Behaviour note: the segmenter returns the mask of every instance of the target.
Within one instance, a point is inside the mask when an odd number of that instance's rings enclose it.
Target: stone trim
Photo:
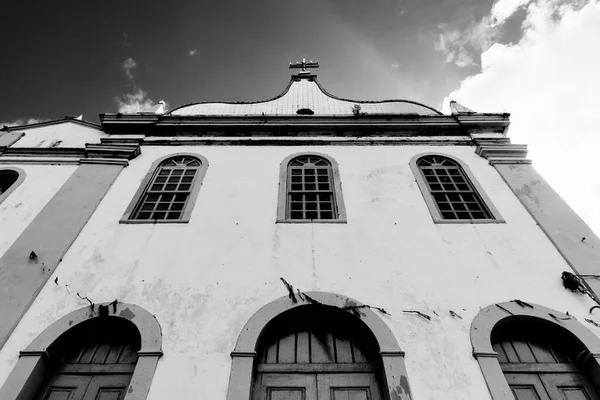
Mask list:
[[[276,223],[347,223],[347,217],[345,205],[343,197],[341,179],[339,169],[339,165],[335,159],[325,154],[317,152],[301,152],[290,155],[283,160],[280,165],[277,216]],[[338,214],[338,219],[326,220],[321,219],[315,220],[294,220],[286,218],[287,192],[288,170],[289,163],[295,158],[306,155],[318,156],[327,160],[330,164],[332,170],[333,188],[333,195]]]
[[[12,132],[6,131],[4,132],[0,132],[0,153],[6,148],[11,146],[19,140],[26,134],[22,132]],[[0,131],[2,130],[1,128],[0,126]]]
[[[23,169],[16,167],[0,167],[0,172],[4,170],[10,170],[18,173],[18,177],[14,183],[4,192],[0,194],[0,204],[19,186],[22,184],[26,177],[26,173]]]
[[[527,145],[522,145],[506,143],[502,144],[496,143],[486,143],[481,140],[476,149],[476,154],[488,160],[490,165],[501,164],[531,164],[531,160],[527,159],[526,158],[528,152]]]
[[[114,307],[112,303],[103,303],[109,310],[109,317],[100,317],[98,304],[93,307],[81,308],[64,316],[44,330],[25,350],[20,352],[19,359],[4,384],[0,389],[0,399],[32,400],[43,383],[47,372],[47,350],[58,338],[69,330],[86,321],[97,318],[124,318],[135,325],[141,337],[141,348],[138,353],[139,357],[128,389],[125,396],[124,400],[141,400],[146,399],[158,361],[162,354],[162,334],[160,325],[154,316],[144,309],[132,304],[118,303]]]
[[[153,162],[125,211],[119,222],[123,224],[137,224],[160,223],[186,223],[190,221],[191,215],[197,199],[198,194],[209,165],[208,159],[200,154],[186,152],[184,153],[173,153],[159,158]],[[130,219],[137,205],[146,191],[154,174],[163,162],[171,158],[180,156],[187,156],[196,158],[200,161],[201,165],[194,180],[193,186],[191,188],[190,195],[183,211],[181,219],[177,220],[134,220]]]
[[[270,321],[279,315],[294,308],[311,305],[307,300],[294,303],[288,296],[283,296],[267,304],[254,313],[243,327],[232,354],[232,363],[227,396],[227,400],[248,400],[251,390],[254,363],[259,336]],[[375,312],[368,308],[363,308],[361,312],[361,320],[371,331],[375,337],[379,346],[382,363],[383,390],[385,399],[406,400],[411,400],[412,396],[408,384],[408,376],[404,358],[404,354],[390,328]],[[323,305],[341,308],[348,306],[357,306],[362,305],[350,298],[341,295],[324,292],[307,292],[308,297]]]
[[[494,167],[537,224],[576,274],[591,275],[600,275],[600,267],[598,263],[600,259],[600,239],[545,180],[535,169],[532,165],[508,165],[496,164]],[[595,297],[596,301],[600,301],[600,279],[585,277],[581,279]]]
[[[515,400],[498,362],[497,353],[493,350],[491,340],[492,331],[498,324],[513,320],[517,320],[525,318],[542,320],[551,324],[558,329],[567,330],[585,346],[590,353],[594,355],[594,369],[600,368],[599,360],[595,356],[600,350],[600,338],[577,321],[574,317],[543,306],[531,303],[525,303],[521,305],[515,301],[505,302],[506,303],[493,304],[480,311],[472,322],[470,332],[471,343],[473,348],[473,354],[479,365],[493,400]]]
[[[0,285],[3,289],[0,293],[0,347],[2,347],[20,320],[61,261],[64,256],[123,169],[123,165],[107,165],[81,164],[71,175],[44,207],[0,258]],[[33,250],[38,257],[30,260],[28,256]]]
[[[12,147],[2,148],[0,152],[0,156],[5,157],[45,157],[53,159],[55,158],[104,159],[117,159],[130,160],[136,158],[140,153],[140,146],[119,144],[107,144],[103,143],[97,144],[88,144],[83,148],[63,148],[59,147],[49,148],[30,148]]]
[[[459,159],[453,156],[444,153],[428,152],[426,153],[420,153],[414,156],[410,159],[409,164],[415,178],[415,180],[424,199],[434,223],[439,224],[476,224],[503,223],[505,222],[491,200],[481,186],[468,166]],[[493,218],[489,219],[467,220],[447,220],[442,218],[433,198],[417,164],[418,160],[423,157],[431,155],[445,157],[455,162],[459,165],[489,211]]]

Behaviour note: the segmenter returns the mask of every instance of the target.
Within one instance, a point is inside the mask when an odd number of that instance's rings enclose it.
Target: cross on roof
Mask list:
[[[318,62],[314,62],[312,61],[306,62],[305,58],[303,58],[301,64],[300,62],[296,62],[295,64],[290,63],[289,67],[290,69],[301,68],[301,74],[303,73],[307,73],[310,72],[305,69],[308,67],[317,68],[319,67]]]

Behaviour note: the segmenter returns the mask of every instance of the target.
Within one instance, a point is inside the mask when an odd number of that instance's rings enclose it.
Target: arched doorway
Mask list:
[[[498,400],[599,400],[598,391],[600,384],[600,338],[580,323],[574,316],[536,304],[517,300],[493,304],[481,310],[474,319],[471,325],[471,341],[473,348],[473,355],[479,364],[492,399]]]
[[[93,319],[82,323],[62,335],[48,348],[49,360],[49,366],[47,376],[36,396],[36,400],[94,400],[98,399],[107,400],[122,400],[128,387],[138,359],[138,351],[141,345],[141,339],[134,324],[122,318],[106,318]]]
[[[148,394],[157,364],[163,353],[161,349],[162,337],[160,325],[155,317],[145,309],[133,304],[114,302],[98,304],[78,309],[64,316],[50,325],[25,349],[19,353],[18,361],[0,389],[0,399],[38,400],[73,399],[76,393],[81,396],[81,391],[51,390],[53,379],[59,379],[63,375],[88,377],[88,386],[95,387],[103,378],[94,379],[95,375],[121,375],[113,387],[122,388],[126,379],[129,383],[124,398],[121,389],[105,391],[97,400],[122,400],[145,399]],[[56,388],[73,388],[77,386],[72,383],[55,385]],[[86,389],[82,392],[85,400],[92,396],[93,390]],[[98,387],[105,387],[101,381]]]
[[[540,320],[527,319],[523,320],[512,320],[495,328],[492,332],[492,347],[498,354],[498,361],[509,386],[516,400],[600,400],[597,390],[587,376],[593,367],[587,349],[575,338],[565,330],[556,328]]]
[[[252,400],[338,400],[342,399],[355,400],[381,400],[381,394],[379,366],[376,362],[379,352],[377,342],[373,334],[361,320],[348,312],[335,307],[320,305],[305,305],[280,314],[267,325],[260,336],[257,354],[257,362],[252,392]]]

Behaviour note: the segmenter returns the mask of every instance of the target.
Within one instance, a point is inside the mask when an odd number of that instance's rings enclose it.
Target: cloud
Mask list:
[[[188,53],[188,55],[193,57],[194,56],[195,56],[198,50],[197,49],[193,49],[193,50],[188,51],[187,55]]]
[[[444,54],[446,63],[453,63],[460,67],[476,65],[476,61],[482,52],[488,50],[491,46],[499,37],[505,22],[519,10],[532,2],[534,0],[497,0],[492,7],[490,14],[478,21],[471,19],[462,22],[462,26],[454,27],[444,24],[437,26],[440,31],[437,39],[434,43],[434,48]]]
[[[134,76],[133,73],[137,66],[137,65],[136,61],[132,58],[127,58],[129,59],[124,60],[122,64],[122,68],[126,75],[130,80],[134,80]]]
[[[3,122],[0,122],[0,128],[4,127],[5,126],[11,126],[9,127],[27,125],[45,122],[50,121],[50,119],[38,118],[22,118],[11,121]]]
[[[156,104],[153,100],[149,98],[146,92],[140,88],[137,88],[133,93],[125,94],[115,99],[118,105],[118,112],[123,113],[134,113],[143,111],[147,110],[152,107]]]
[[[509,135],[513,143],[525,143],[529,145],[531,158],[536,168],[554,188],[595,231],[600,233],[600,177],[596,160],[600,139],[598,128],[600,124],[600,81],[598,77],[600,58],[597,41],[600,36],[600,0],[591,0],[584,4],[580,1],[541,0],[536,2],[528,2],[526,7],[527,15],[522,25],[523,35],[517,44],[507,45],[495,43],[481,54],[482,71],[461,81],[459,88],[445,98],[444,106],[452,99],[479,112],[511,112]],[[496,11],[500,19],[510,11]]]
[[[149,94],[135,83],[134,72],[137,67],[136,61],[131,57],[123,61],[121,67],[128,79],[131,83],[132,87],[131,93],[127,93],[120,96],[114,97],[118,107],[118,112],[123,113],[134,113],[146,111],[157,104],[147,95]]]

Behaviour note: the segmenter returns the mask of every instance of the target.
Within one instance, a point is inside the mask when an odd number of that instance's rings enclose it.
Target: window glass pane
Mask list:
[[[427,183],[431,194],[443,219],[481,219],[492,218],[488,211],[484,208],[483,203],[466,177],[462,169],[457,163],[450,159],[439,156],[425,156],[417,162],[424,179]]]
[[[193,158],[185,156],[179,156],[165,161],[159,168],[149,189],[152,193],[143,196],[143,200],[137,207],[132,214],[132,219],[147,219],[151,220],[170,219],[178,219],[182,217],[182,212],[185,207],[186,201],[191,189],[193,181],[197,170],[201,165],[199,161]],[[168,193],[173,191],[186,192],[180,194]]]
[[[335,219],[333,202],[333,186],[331,183],[331,167],[328,161],[318,156],[306,156],[299,156],[291,161],[288,168],[289,189],[286,214],[291,219],[311,219],[315,220],[324,219]]]
[[[318,215],[317,212],[312,211],[308,212],[307,210],[306,215],[306,219],[318,219]]]

